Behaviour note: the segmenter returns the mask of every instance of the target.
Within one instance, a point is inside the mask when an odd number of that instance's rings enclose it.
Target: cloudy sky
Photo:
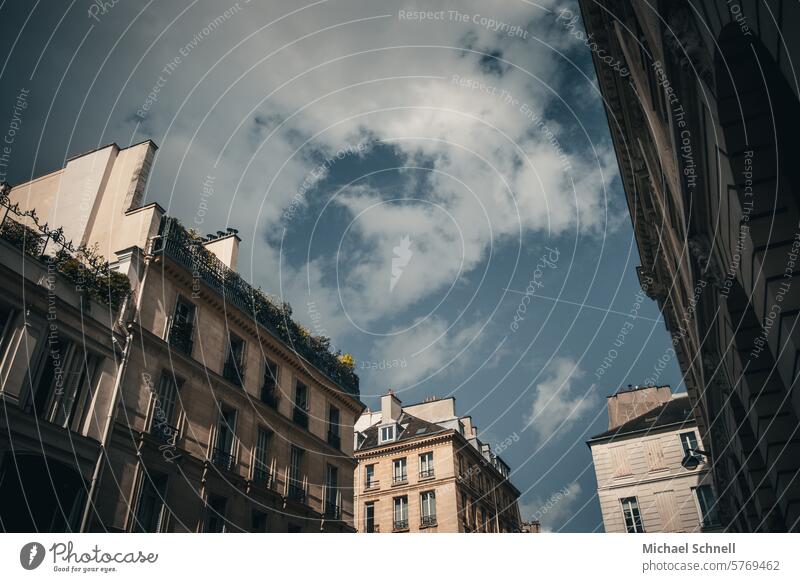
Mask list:
[[[151,138],[160,146],[146,196],[203,233],[237,227],[243,240],[238,269],[247,278],[292,304],[298,320],[356,358],[364,403],[375,408],[378,395],[392,387],[407,404],[432,395],[456,397],[460,413],[472,415],[486,442],[509,444],[502,452],[522,493],[523,517],[537,516],[552,531],[602,531],[587,438],[606,429],[605,396],[624,385],[654,381],[680,388],[680,374],[669,354],[669,340],[655,304],[641,296],[635,273],[638,257],[589,52],[566,25],[578,6],[568,1],[428,2],[323,0],[272,2],[175,0],[167,3],[63,1],[1,2],[0,123],[11,118],[17,93],[28,90],[28,105],[11,148],[8,178],[11,184],[62,166],[67,157],[113,141],[123,146]],[[613,344],[625,323],[634,324],[622,345]],[[212,184],[213,195],[203,196],[203,184]]]

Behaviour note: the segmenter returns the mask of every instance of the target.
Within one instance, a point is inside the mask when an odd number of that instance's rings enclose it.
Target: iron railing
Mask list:
[[[354,396],[359,397],[359,380],[351,365],[340,361],[338,355],[330,352],[327,340],[311,336],[292,319],[292,310],[288,303],[277,305],[264,293],[247,282],[203,246],[203,239],[194,238],[174,217],[163,217],[159,235],[152,240],[150,252],[154,254],[163,253],[190,271],[207,285],[221,295],[225,301],[230,303],[248,315],[289,346],[294,352],[307,360],[344,391]]]
[[[215,448],[212,453],[212,463],[219,468],[226,471],[233,471],[236,464],[235,457],[230,452],[217,448]]]
[[[341,439],[340,435],[336,432],[329,430],[327,437],[327,442],[332,446],[338,449],[342,448],[341,447]]]
[[[191,355],[193,347],[192,335],[193,331],[193,325],[187,322],[179,322],[179,320],[173,319],[170,329],[168,340],[170,346],[187,355]]]
[[[405,530],[409,528],[408,522],[407,518],[406,520],[394,520],[393,523],[393,530],[397,531],[401,530]]]
[[[426,469],[420,470],[419,477],[421,479],[430,478],[434,477],[434,469],[432,468],[428,468],[430,469]]]
[[[41,224],[35,210],[21,210],[18,203],[11,204],[8,198],[6,183],[0,183],[0,238],[17,248],[26,255],[46,263],[67,280],[75,285],[76,291],[117,309],[131,292],[129,279],[125,274],[109,269],[109,262],[85,245],[73,246],[72,242],[65,238],[62,227],[53,229],[46,223]],[[19,221],[27,222],[31,227]]]
[[[308,427],[308,411],[296,405],[295,405],[293,413],[293,420],[297,425],[307,429]]]
[[[397,475],[393,475],[393,482],[392,480],[393,485],[397,485],[407,483],[408,479],[407,474],[403,473],[405,474]]]
[[[437,525],[437,520],[435,515],[423,515],[421,518],[421,527],[429,527]]]
[[[269,406],[273,408],[277,408],[278,404],[278,391],[277,386],[271,383],[265,383],[262,387],[260,397],[261,401]]]
[[[150,434],[160,442],[174,447],[177,443],[179,432],[177,427],[165,423],[155,422],[150,429]]]
[[[332,520],[341,520],[341,507],[338,505],[332,503],[328,504],[326,503],[323,515],[325,519]]]
[[[237,386],[241,387],[243,385],[244,367],[242,363],[237,361],[235,358],[229,356],[226,360],[223,369],[223,377]]]
[[[288,489],[288,497],[292,500],[301,503],[305,503],[306,493],[302,486],[298,484],[294,484],[290,483]]]
[[[257,466],[254,468],[252,481],[257,484],[263,484],[269,486],[271,479],[271,474],[269,469],[265,466]]]

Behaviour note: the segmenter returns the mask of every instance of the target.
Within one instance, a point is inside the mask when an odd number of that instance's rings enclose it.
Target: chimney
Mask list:
[[[670,385],[658,386],[630,386],[626,389],[623,389],[608,397],[608,407],[609,425],[608,430],[612,430],[631,420],[644,414],[671,400],[672,396]]]
[[[402,411],[401,402],[394,393],[393,390],[389,390],[386,394],[381,397],[381,422],[386,423],[399,420]]]
[[[233,271],[237,271],[237,264],[239,245],[241,240],[238,236],[238,230],[229,227],[226,232],[218,231],[216,235],[209,235],[208,240],[202,243],[205,248],[211,252],[223,263]]]

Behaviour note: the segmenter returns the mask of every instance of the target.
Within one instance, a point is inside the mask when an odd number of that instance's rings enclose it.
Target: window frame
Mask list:
[[[644,527],[643,519],[637,496],[628,496],[619,500],[623,516],[623,520],[627,533],[645,533],[646,531]],[[630,513],[630,525],[629,523],[629,519],[626,513],[629,509]]]

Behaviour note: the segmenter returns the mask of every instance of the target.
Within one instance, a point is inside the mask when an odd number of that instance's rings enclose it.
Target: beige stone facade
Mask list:
[[[356,423],[356,458],[358,466],[355,472],[355,518],[358,531],[368,533],[413,532],[504,532],[521,531],[518,503],[519,492],[509,480],[509,467],[480,440],[470,418],[456,416],[455,398],[433,399],[419,404],[403,407],[395,395],[390,393],[382,397],[381,412],[365,412]]]
[[[673,395],[668,386],[626,389],[608,397],[609,430],[589,440],[596,475],[598,497],[602,512],[605,531],[610,533],[701,532],[719,531],[720,527],[715,490],[707,458],[695,452],[697,467],[685,468],[682,463],[688,449],[699,450],[700,437],[687,395]]]
[[[148,141],[125,149],[112,145],[70,160],[62,170],[10,189],[9,201],[57,225],[64,221],[64,237],[95,248],[131,282],[132,293],[118,309],[81,297],[69,283],[61,282],[53,294],[42,286],[43,260],[17,251],[0,238],[6,291],[0,304],[4,318],[0,397],[12,423],[0,435],[0,466],[7,483],[15,479],[15,459],[35,459],[21,489],[40,473],[41,458],[57,459],[75,492],[70,515],[55,521],[10,514],[4,525],[9,529],[143,531],[287,531],[294,532],[353,531],[353,425],[362,411],[356,375],[320,342],[295,325],[279,303],[255,291],[235,273],[239,237],[233,229],[200,240],[155,204],[141,205],[155,145]],[[74,419],[57,424],[41,410],[32,412],[30,403],[56,385],[40,379],[47,361],[48,299],[57,306],[58,337],[88,363],[74,363],[74,370],[83,374]],[[77,460],[69,454],[75,442],[81,443]],[[40,494],[53,496],[52,486],[39,488]],[[34,227],[32,218],[19,221]]]

